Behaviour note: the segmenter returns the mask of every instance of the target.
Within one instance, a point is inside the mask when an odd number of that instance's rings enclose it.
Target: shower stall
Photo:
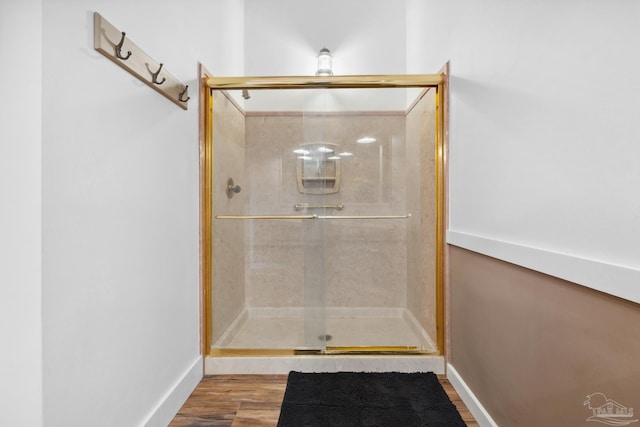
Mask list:
[[[204,147],[203,222],[205,300],[204,335],[205,353],[212,356],[240,354],[441,354],[443,345],[443,216],[444,210],[442,97],[443,75],[364,76],[253,78],[210,78],[206,80],[206,139]]]

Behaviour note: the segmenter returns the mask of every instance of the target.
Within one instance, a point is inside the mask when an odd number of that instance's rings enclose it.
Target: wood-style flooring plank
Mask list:
[[[231,427],[269,427],[276,426],[279,418],[281,404],[278,402],[242,402]]]
[[[170,424],[170,427],[241,427],[250,425],[258,427],[267,426],[276,426],[287,380],[287,375],[214,375],[204,377]]]
[[[168,427],[276,427],[287,382],[287,375],[213,375],[204,377]],[[447,394],[458,410],[468,427],[480,427],[444,375],[438,375],[439,380]]]

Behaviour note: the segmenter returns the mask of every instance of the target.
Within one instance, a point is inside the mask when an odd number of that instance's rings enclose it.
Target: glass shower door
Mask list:
[[[251,99],[243,102],[239,93],[231,91],[214,91],[213,174],[214,201],[213,206],[213,261],[213,350],[253,350],[324,351],[327,339],[326,331],[325,252],[325,223],[318,218],[325,214],[325,195],[335,193],[336,166],[322,137],[323,126],[317,126],[317,103],[322,101],[323,91],[263,91],[251,92]],[[240,188],[238,193],[226,193],[226,183],[231,176]]]
[[[319,348],[329,352],[407,351],[426,352],[437,351],[430,329],[435,327],[434,307],[427,305],[434,300],[435,244],[433,240],[435,195],[432,190],[435,175],[433,164],[435,124],[433,95],[419,91],[412,100],[405,89],[326,89],[306,91],[310,105],[304,108],[304,141],[298,166],[302,168],[302,184],[298,175],[299,197],[312,208],[306,211],[318,217],[305,223],[305,336],[307,344],[317,338]]]
[[[305,89],[251,90],[249,100],[236,91],[214,91],[213,116],[213,291],[212,348],[226,350],[276,350],[285,352],[434,351],[435,323],[434,162],[433,95],[421,93],[412,100],[404,89]],[[239,192],[228,192],[228,179],[233,178]]]

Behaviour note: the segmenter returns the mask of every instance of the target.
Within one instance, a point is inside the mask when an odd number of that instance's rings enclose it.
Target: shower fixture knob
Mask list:
[[[229,178],[227,182],[227,186],[226,193],[228,198],[231,199],[233,196],[241,191],[241,187],[239,185],[235,185],[233,178]]]

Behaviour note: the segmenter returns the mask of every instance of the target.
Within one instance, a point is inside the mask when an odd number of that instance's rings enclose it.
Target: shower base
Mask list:
[[[294,307],[290,308],[245,308],[216,343],[213,348],[256,349],[296,349],[319,348],[323,346],[326,339],[326,345],[332,347],[396,347],[433,352],[437,351],[434,342],[409,311],[403,308],[347,308],[335,307],[327,308],[315,313],[303,308]],[[317,316],[311,319],[307,316]]]
[[[324,308],[322,327],[305,327],[305,311],[302,307],[287,308],[248,308],[241,313],[212,347],[216,349],[242,349],[246,350],[275,349],[308,349],[321,348],[326,334],[332,338],[326,342],[328,353],[337,348],[347,348],[351,349],[366,348],[418,349],[425,352],[437,352],[435,343],[408,311],[402,308]],[[252,356],[250,352],[241,356],[218,356],[205,358],[205,374],[285,374],[292,370],[312,372],[351,371],[386,371],[409,372],[423,371],[444,372],[444,358],[438,355],[366,354],[357,355],[347,354],[305,355],[268,357],[264,356]]]

